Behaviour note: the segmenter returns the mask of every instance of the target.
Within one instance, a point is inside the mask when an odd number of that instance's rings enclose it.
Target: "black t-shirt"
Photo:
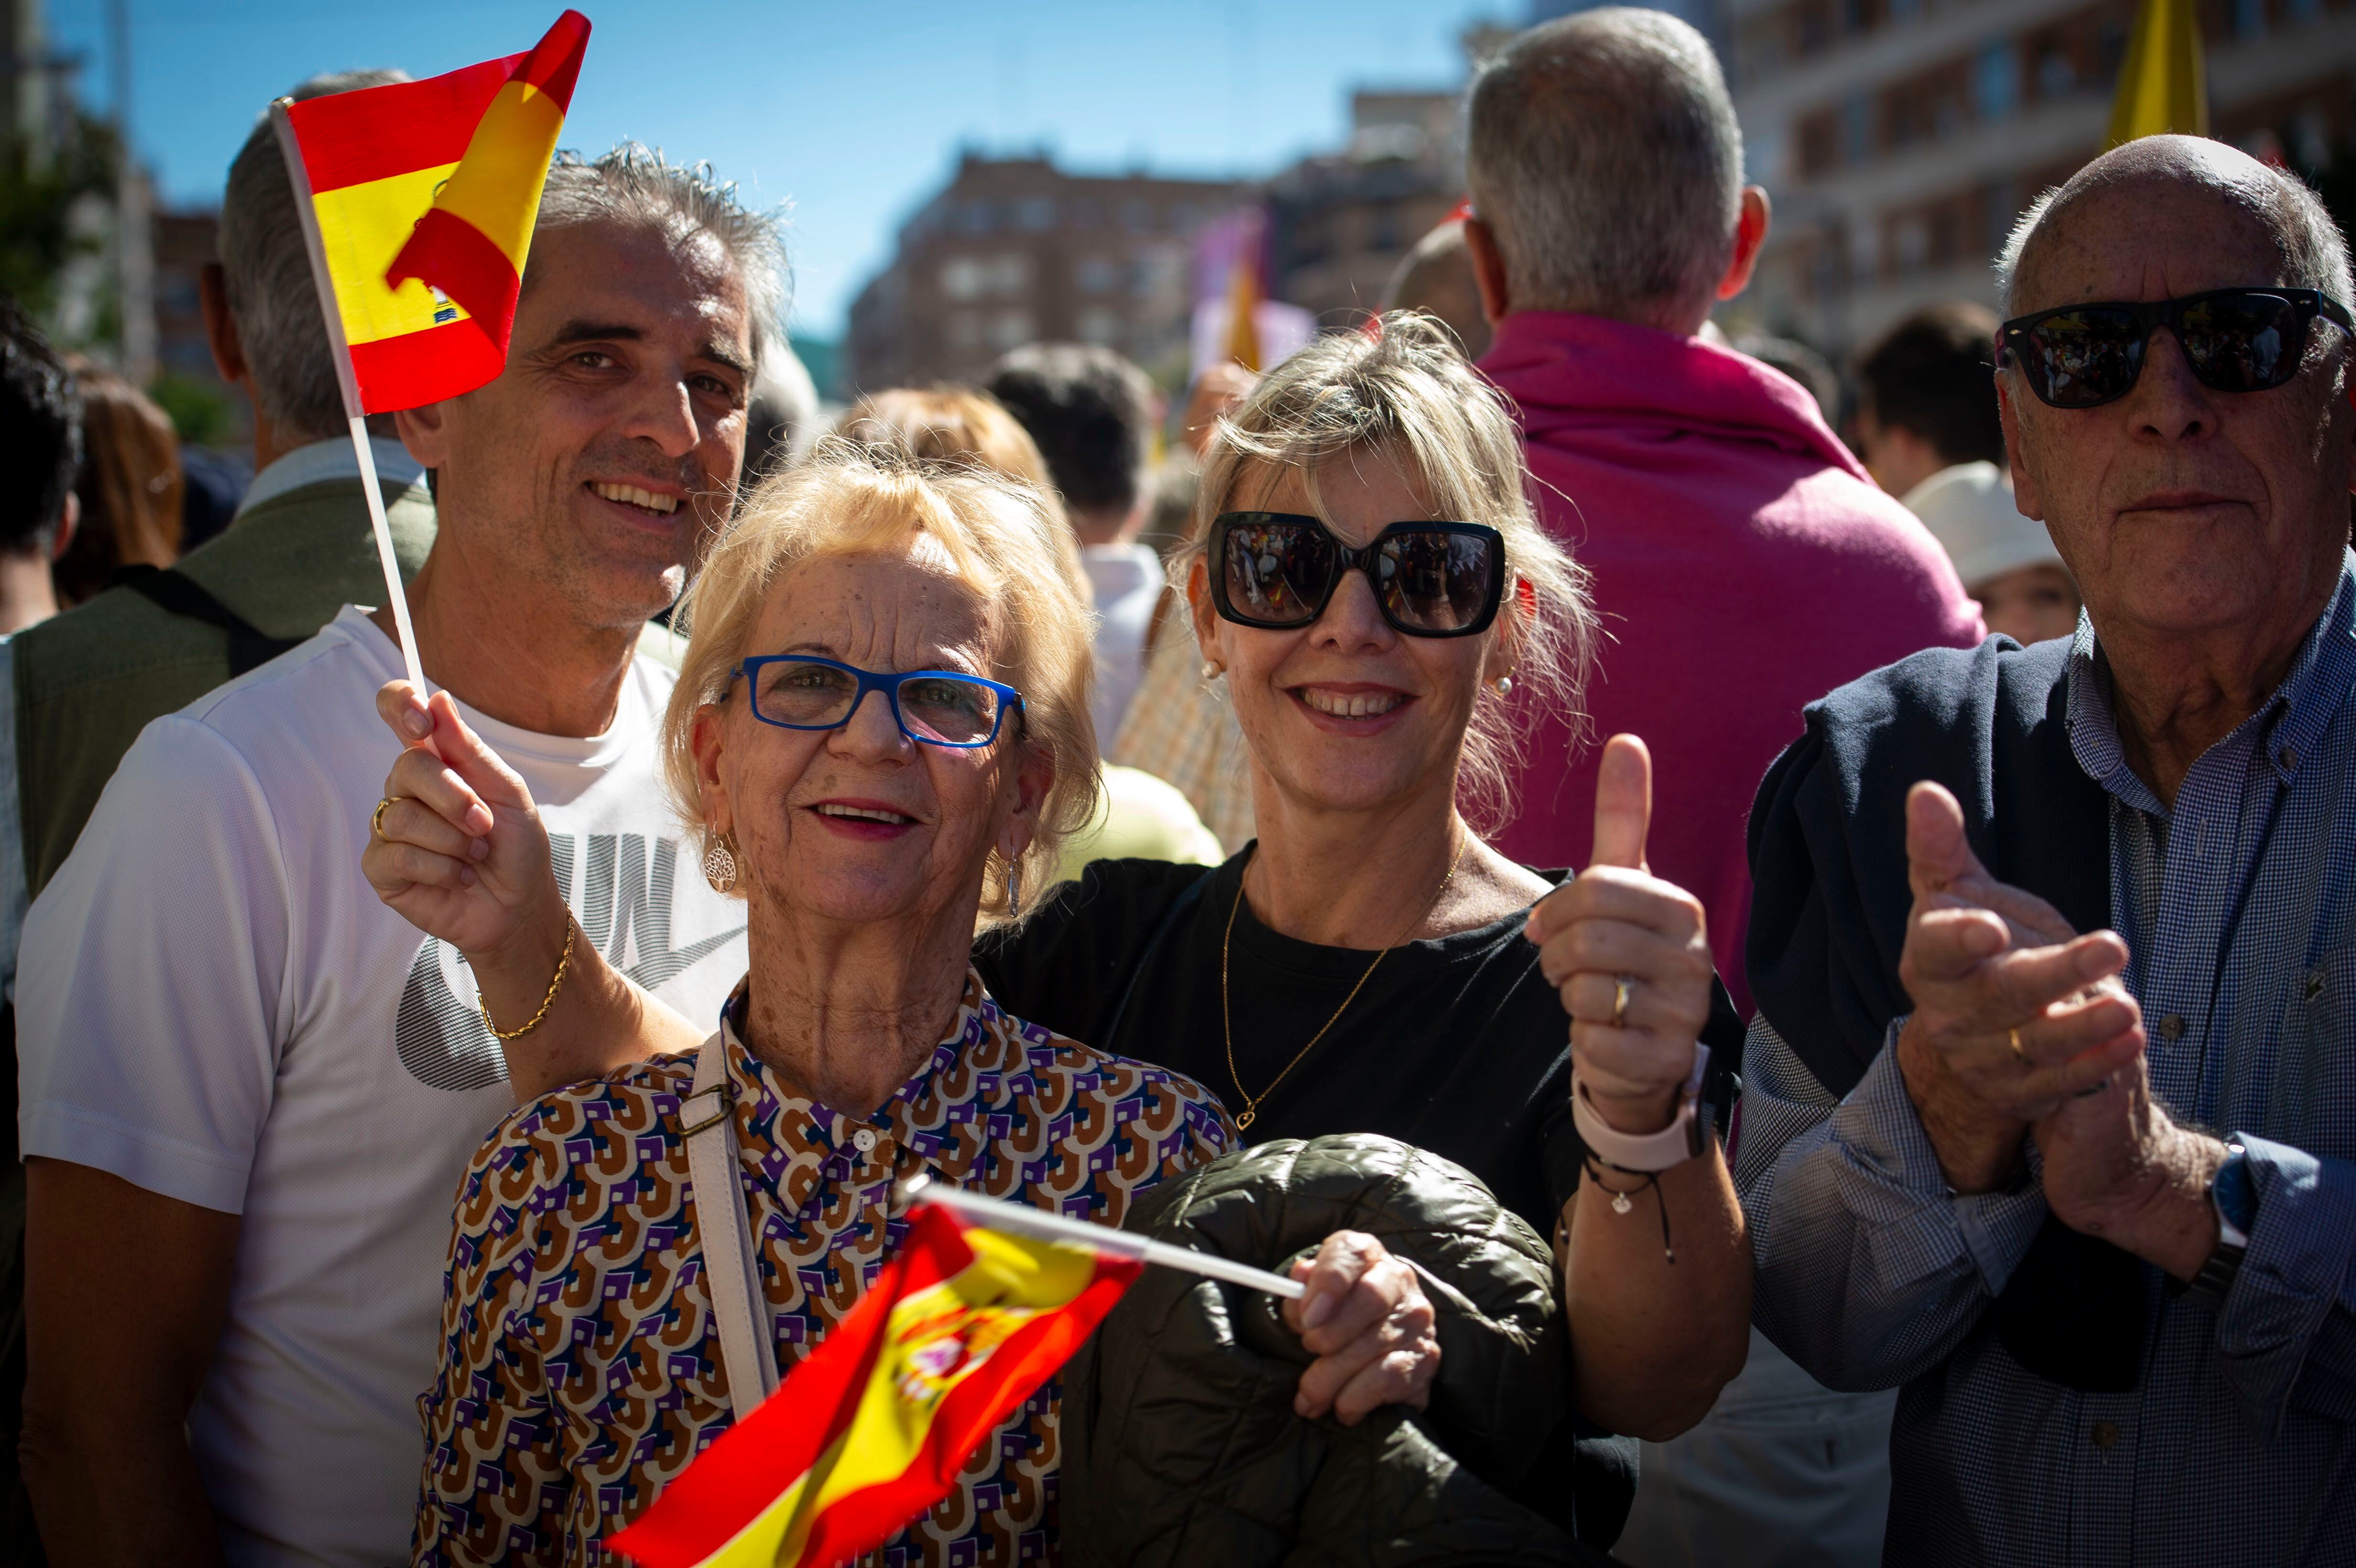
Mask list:
[[[1269,930],[1237,895],[1249,848],[1215,869],[1138,859],[1094,862],[1014,931],[986,933],[974,956],[994,999],[1014,1015],[1098,1048],[1185,1072],[1239,1114],[1247,1103],[1235,1080],[1261,1098],[1245,1142],[1356,1132],[1387,1135],[1463,1165],[1547,1240],[1579,1180],[1585,1153],[1569,1115],[1569,1019],[1523,931],[1524,914],[1394,950],[1380,962],[1329,1031],[1271,1091],[1269,1087],[1366,974],[1373,953],[1303,943]],[[1567,1431],[1580,1538],[1608,1551],[1633,1498],[1636,1445],[1574,1418]],[[1721,1083],[1739,1059],[1742,1027],[1721,989],[1705,1038],[1713,1045],[1712,1079]],[[1230,1070],[1221,1009],[1221,939],[1235,911],[1228,962],[1235,1071]],[[1567,872],[1538,873],[1559,885]]]
[[[1056,892],[1015,933],[984,938],[975,957],[993,997],[1013,1015],[1104,1050],[1170,1068],[1196,1080],[1240,1117],[1251,1093],[1260,1097],[1245,1142],[1366,1131],[1389,1136],[1464,1165],[1546,1240],[1579,1180],[1584,1152],[1569,1116],[1568,1017],[1522,932],[1522,913],[1451,936],[1401,944],[1367,973],[1375,953],[1299,942],[1267,928],[1237,897],[1245,855],[1214,869],[1148,860],[1098,861]],[[1221,938],[1235,910],[1228,962],[1234,1071],[1221,1016]],[[1278,1077],[1330,1018],[1334,1024],[1279,1083]],[[1200,890],[1162,930],[1180,897],[1200,883]],[[1138,964],[1159,930],[1159,944],[1142,974]],[[1366,980],[1337,1019],[1336,1010],[1364,976]]]

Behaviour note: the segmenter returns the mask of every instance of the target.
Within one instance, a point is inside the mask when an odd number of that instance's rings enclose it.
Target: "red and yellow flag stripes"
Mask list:
[[[648,1568],[829,1567],[879,1545],[950,1490],[961,1467],[995,1426],[1071,1356],[1141,1272],[1141,1264],[963,1223],[941,1206],[919,1207],[905,1243],[855,1308],[747,1421],[724,1434],[678,1477],[639,1520],[605,1543]]]
[[[568,9],[530,53],[484,62],[423,81],[398,83],[284,105],[305,178],[320,261],[330,282],[362,411],[372,413],[414,407],[472,390],[501,373],[539,200],[591,30],[587,18]]]

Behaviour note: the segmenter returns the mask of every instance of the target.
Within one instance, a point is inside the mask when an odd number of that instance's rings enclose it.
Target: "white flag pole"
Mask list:
[[[363,408],[319,228],[306,168],[287,110],[293,100],[282,98],[273,101],[270,112],[291,180],[340,387],[366,502],[408,679],[423,700],[429,690],[423,677],[407,600],[376,470]]]
[[[1281,1297],[1300,1299],[1305,1293],[1303,1283],[1212,1253],[1197,1252],[1108,1227],[1073,1220],[1026,1205],[989,1199],[919,1176],[900,1184],[903,1201],[910,1206],[930,1204],[945,1208],[974,1224],[1127,1257],[1245,1285]]]

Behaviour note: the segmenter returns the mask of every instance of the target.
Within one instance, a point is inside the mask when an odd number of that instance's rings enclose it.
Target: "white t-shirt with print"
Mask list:
[[[102,1169],[150,1190],[242,1217],[227,1324],[188,1424],[189,1439],[233,1564],[406,1563],[423,1451],[416,1403],[439,1360],[439,1305],[455,1189],[472,1152],[514,1103],[463,960],[383,905],[360,875],[359,859],[397,744],[374,710],[378,688],[402,673],[395,644],[351,606],[301,647],[145,728],[110,783],[74,850],[27,915],[17,977],[22,1150]],[[711,1023],[747,965],[743,906],[712,892],[658,782],[657,727],[674,677],[643,656],[634,662],[609,732],[588,740],[539,735],[460,710],[529,784],[552,836],[558,878],[589,942],[688,1018]],[[123,1290],[141,1293],[140,1236],[98,1238],[121,1264]]]

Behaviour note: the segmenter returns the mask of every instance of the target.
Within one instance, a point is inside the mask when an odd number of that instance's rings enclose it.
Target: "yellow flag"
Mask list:
[[[1226,355],[1248,370],[1257,373],[1260,368],[1261,351],[1255,317],[1259,293],[1258,272],[1258,228],[1254,224],[1242,229],[1229,278]]]
[[[2106,149],[2143,136],[2170,133],[2207,135],[2210,124],[2201,43],[2195,0],[2139,0],[2130,42],[2116,90]]]

